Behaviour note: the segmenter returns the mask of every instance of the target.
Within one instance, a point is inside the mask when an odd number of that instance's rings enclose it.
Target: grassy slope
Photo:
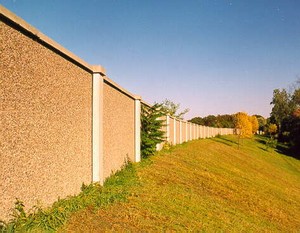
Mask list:
[[[177,146],[168,152],[162,152],[148,160],[136,165],[135,172],[141,184],[130,188],[130,195],[127,201],[116,203],[99,210],[88,208],[73,215],[68,222],[61,230],[65,232],[100,232],[105,230],[154,231],[170,230],[187,231],[201,230],[214,232],[219,231],[238,232],[242,231],[253,232],[300,232],[300,161],[271,151],[265,151],[264,146],[256,140],[245,140],[239,151],[232,135],[226,137],[193,141],[182,145]]]

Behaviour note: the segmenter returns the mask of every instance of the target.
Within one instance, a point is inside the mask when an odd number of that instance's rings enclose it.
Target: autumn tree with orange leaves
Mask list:
[[[256,117],[257,116],[249,116],[247,113],[243,112],[239,112],[235,114],[235,127],[236,133],[238,136],[238,145],[240,145],[240,139],[248,138],[252,137],[253,134],[256,133],[259,127],[258,121]]]

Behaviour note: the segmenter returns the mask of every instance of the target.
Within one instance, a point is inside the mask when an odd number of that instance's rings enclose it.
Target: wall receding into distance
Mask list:
[[[101,185],[110,174],[121,169],[127,160],[135,162],[140,161],[140,112],[141,104],[149,105],[143,102],[139,96],[133,95],[105,76],[105,71],[103,67],[90,65],[55,42],[0,5],[0,191],[0,219],[8,220],[17,197],[23,201],[27,209],[38,203],[47,206],[60,198],[79,193],[82,183],[100,182]],[[219,134],[233,134],[233,129],[219,129],[204,127],[190,123],[168,116],[164,116],[166,123],[162,128],[165,133],[166,141],[171,144],[176,144],[199,138],[204,138]],[[156,147],[161,150],[163,142]]]

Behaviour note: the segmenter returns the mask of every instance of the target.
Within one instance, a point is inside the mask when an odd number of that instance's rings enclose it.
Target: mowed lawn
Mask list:
[[[126,201],[118,202],[101,209],[96,210],[92,206],[74,214],[59,231],[66,232],[143,231],[165,231],[246,232],[300,232],[300,161],[293,158],[280,154],[273,150],[266,151],[265,146],[260,142],[262,138],[244,139],[239,150],[236,141],[236,136],[226,136],[218,138],[197,140],[179,145],[168,151],[161,152],[139,164],[135,164],[132,175],[136,177],[137,184],[131,187],[120,186],[120,190],[123,188],[128,189],[128,197]]]

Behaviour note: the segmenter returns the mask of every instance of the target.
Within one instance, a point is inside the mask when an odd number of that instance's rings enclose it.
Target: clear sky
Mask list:
[[[258,114],[268,117],[271,109],[270,103],[274,88],[287,88],[300,77],[300,0],[181,0],[68,0],[0,0],[1,4],[54,40],[89,63],[103,65],[106,69],[109,77],[131,92],[140,95],[147,103],[160,102],[166,98],[181,104],[182,108],[190,108],[190,112],[186,115],[186,119],[198,116],[214,115],[244,111],[250,114]]]

